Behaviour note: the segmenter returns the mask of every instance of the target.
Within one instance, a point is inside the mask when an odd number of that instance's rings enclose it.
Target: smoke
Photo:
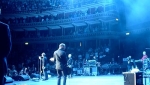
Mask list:
[[[150,0],[123,0],[123,1],[125,5],[125,7],[126,11],[125,9],[126,21],[126,25],[129,26],[135,25],[149,21],[150,21],[150,7],[149,3],[150,5]]]

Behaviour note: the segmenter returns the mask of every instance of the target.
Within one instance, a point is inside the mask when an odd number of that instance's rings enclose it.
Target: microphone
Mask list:
[[[44,58],[41,56],[39,56],[39,59]]]

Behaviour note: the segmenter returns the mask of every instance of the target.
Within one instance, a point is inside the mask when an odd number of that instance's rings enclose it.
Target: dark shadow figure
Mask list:
[[[7,56],[9,55],[11,48],[12,45],[11,38],[10,30],[8,25],[4,23],[0,22],[0,40],[1,38],[0,43],[0,71],[1,69],[0,74],[0,85],[4,85],[5,81],[4,83],[4,77],[7,73]]]

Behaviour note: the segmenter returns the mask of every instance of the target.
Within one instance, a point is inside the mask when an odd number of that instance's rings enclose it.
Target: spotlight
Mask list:
[[[127,31],[126,35],[130,35],[129,31],[128,33]]]
[[[81,48],[82,44],[80,41],[80,46]]]
[[[30,43],[26,42],[25,41],[25,45],[28,45]]]
[[[116,22],[117,21],[120,19],[116,18]]]

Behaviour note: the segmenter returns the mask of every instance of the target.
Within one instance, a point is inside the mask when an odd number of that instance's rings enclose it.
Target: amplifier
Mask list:
[[[92,73],[92,75],[97,76],[97,67],[91,67]]]
[[[88,60],[89,67],[90,66],[96,66],[96,60]]]
[[[143,82],[143,72],[132,73],[130,72],[123,72],[124,80],[124,85],[144,85]]]

